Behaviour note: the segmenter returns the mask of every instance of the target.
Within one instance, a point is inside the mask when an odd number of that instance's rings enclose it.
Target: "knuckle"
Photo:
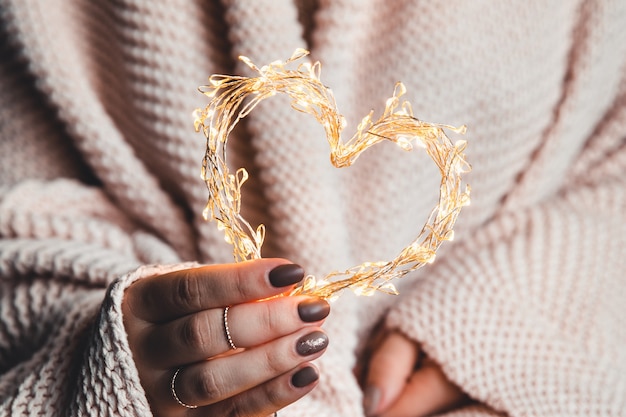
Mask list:
[[[260,323],[261,326],[266,329],[279,329],[281,328],[280,324],[280,320],[273,314],[274,310],[270,305],[270,303],[259,303],[259,306],[263,308],[259,315]]]
[[[259,415],[259,411],[268,408],[268,402],[272,404],[274,408],[282,408],[284,405],[284,401],[280,401],[278,391],[270,384],[266,383],[261,385],[260,391],[250,395],[241,395],[233,397],[227,401],[222,402],[226,407],[222,414],[229,417],[248,417],[252,415]]]
[[[243,410],[239,405],[238,403],[233,403],[229,408],[225,415],[229,417],[247,417],[245,416],[250,414],[244,414]]]
[[[198,315],[194,314],[185,320],[182,324],[180,330],[180,337],[184,345],[188,347],[193,351],[204,351],[206,347],[206,342],[204,325],[204,321],[200,319]]]
[[[277,375],[283,373],[289,368],[286,363],[290,355],[285,355],[273,349],[267,349],[264,353],[264,363],[267,371],[273,375]]]
[[[227,417],[240,417],[240,413],[238,411],[235,407],[230,407],[226,412],[224,415]]]
[[[215,373],[209,372],[203,372],[200,376],[200,378],[195,385],[196,389],[196,395],[200,398],[204,399],[207,403],[213,403],[217,402],[222,399],[223,393],[223,388],[224,384],[219,379]]]
[[[175,291],[172,292],[173,301],[173,305],[179,309],[186,311],[190,309],[196,309],[200,307],[200,302],[201,298],[199,284],[197,279],[189,273],[182,273],[175,283]]]
[[[284,402],[281,396],[281,391],[276,389],[277,388],[269,384],[262,384],[262,390],[265,400],[270,403],[273,407],[277,408],[281,408]]]
[[[239,267],[235,270],[236,275],[235,284],[235,290],[237,294],[241,299],[246,300],[254,298],[255,294],[252,290],[252,286],[246,284],[250,281],[249,274],[245,268]]]

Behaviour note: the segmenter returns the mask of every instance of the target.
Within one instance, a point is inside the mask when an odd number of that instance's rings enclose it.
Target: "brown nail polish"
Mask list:
[[[269,272],[269,280],[272,286],[277,287],[283,287],[297,283],[301,281],[304,277],[304,269],[300,265],[294,264],[285,264],[276,267]]]
[[[312,298],[314,299],[308,299],[303,301],[298,304],[298,313],[302,321],[307,322],[313,322],[321,320],[327,317],[330,311],[330,304],[325,300]]]
[[[299,355],[304,356],[310,355],[318,352],[326,348],[328,345],[329,340],[326,334],[320,331],[316,331],[302,337],[297,341],[296,346],[296,350]]]
[[[299,388],[304,387],[312,383],[317,380],[318,380],[319,376],[317,372],[314,368],[310,367],[306,367],[296,372],[292,377],[291,382],[293,386]]]

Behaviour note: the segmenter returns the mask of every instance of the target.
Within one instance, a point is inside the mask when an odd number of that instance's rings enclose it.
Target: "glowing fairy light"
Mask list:
[[[417,237],[391,261],[367,262],[345,270],[332,272],[319,280],[309,275],[295,293],[316,295],[325,298],[336,298],[343,289],[350,288],[358,295],[371,295],[378,291],[397,295],[397,290],[391,281],[434,261],[436,252],[443,241],[454,239],[453,226],[463,206],[469,205],[469,185],[462,186],[461,176],[471,169],[464,156],[466,141],[460,140],[453,144],[445,134],[444,128],[460,134],[465,133],[465,125],[458,128],[446,125],[426,123],[414,117],[410,103],[399,99],[406,92],[403,83],[397,83],[381,117],[374,121],[372,111],[361,120],[353,137],[344,143],[339,136],[346,123],[344,118],[338,113],[332,92],[320,82],[321,63],[302,63],[295,70],[286,68],[287,64],[307,56],[309,51],[297,49],[287,61],[276,61],[259,69],[247,56],[239,58],[259,75],[255,77],[212,75],[207,86],[200,87],[200,91],[211,98],[208,107],[194,111],[196,131],[202,130],[208,142],[202,168],[202,176],[209,190],[208,203],[203,213],[205,218],[216,221],[218,228],[224,232],[225,240],[232,245],[234,258],[236,262],[261,258],[261,249],[265,236],[264,224],[254,228],[240,215],[241,199],[241,187],[249,177],[244,167],[231,174],[226,164],[226,147],[229,135],[239,120],[245,117],[263,100],[279,93],[288,95],[295,110],[310,114],[323,126],[330,148],[331,162],[338,168],[351,166],[363,151],[382,141],[394,141],[402,150],[411,151],[415,145],[427,153],[439,169],[441,177],[439,200]]]

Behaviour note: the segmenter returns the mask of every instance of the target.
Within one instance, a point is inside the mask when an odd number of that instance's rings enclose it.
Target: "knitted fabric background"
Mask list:
[[[191,111],[208,103],[196,90],[212,73],[251,74],[237,56],[246,55],[259,65],[288,58],[296,47],[311,49],[311,60],[322,61],[322,81],[331,88],[348,124],[346,137],[372,108],[379,115],[397,80],[404,83],[416,117],[426,121],[456,125],[466,124],[473,204],[463,211],[455,229],[455,241],[443,245],[435,263],[400,281],[400,297],[380,295],[368,299],[345,294],[334,305],[325,327],[332,344],[319,362],[321,382],[311,394],[280,412],[281,417],[362,416],[362,393],[351,371],[373,325],[382,319],[416,341],[476,403],[445,416],[596,416],[626,415],[626,307],[626,174],[626,5],[619,1],[540,2],[329,0],[120,1],[112,2],[0,0],[0,277],[0,415],[60,414],[143,416],[151,414],[125,336],[120,307],[124,289],[136,279],[184,267],[183,261],[231,262],[231,251],[214,225],[201,219],[208,192],[199,176],[205,137],[194,132]],[[277,96],[259,105],[233,134],[229,143],[230,164],[247,167],[253,178],[244,186],[244,214],[252,224],[265,223],[268,228],[264,256],[284,256],[317,275],[370,260],[389,259],[416,236],[437,199],[439,173],[426,156],[383,145],[367,152],[347,171],[331,167],[322,129],[311,118],[293,111],[286,100]]]

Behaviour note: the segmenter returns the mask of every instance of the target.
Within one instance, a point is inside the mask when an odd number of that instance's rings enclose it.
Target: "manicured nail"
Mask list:
[[[298,314],[302,321],[307,322],[315,322],[323,319],[327,317],[330,311],[330,304],[326,300],[322,299],[311,298],[303,301],[298,304]]]
[[[377,409],[378,404],[380,400],[380,391],[377,386],[372,385],[368,385],[364,392],[363,402],[363,406],[366,417],[374,417]]]
[[[275,287],[283,287],[294,284],[301,281],[304,277],[304,269],[300,265],[294,264],[283,264],[272,269],[269,273],[269,280],[271,284]]]
[[[297,372],[293,375],[291,381],[292,385],[298,388],[304,387],[312,383],[317,380],[318,380],[319,376],[316,370],[312,367],[305,367]]]
[[[307,356],[318,352],[326,348],[328,345],[329,340],[326,334],[320,331],[315,331],[311,333],[302,337],[297,341],[296,346],[296,350],[299,355],[303,356]]]

